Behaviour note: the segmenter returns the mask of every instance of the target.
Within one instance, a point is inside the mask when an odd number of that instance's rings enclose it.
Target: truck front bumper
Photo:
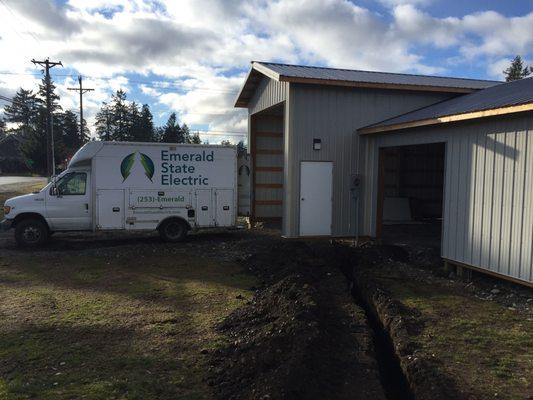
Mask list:
[[[9,219],[3,219],[0,223],[0,231],[5,231],[9,230],[12,226],[13,220]]]

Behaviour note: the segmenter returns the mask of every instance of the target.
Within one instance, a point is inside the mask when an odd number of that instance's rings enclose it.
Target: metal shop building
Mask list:
[[[259,62],[254,61],[234,106],[248,108],[248,128],[251,162],[251,220],[280,220],[282,236],[358,236],[379,237],[398,227],[414,226],[421,231],[431,226],[441,245],[442,256],[447,260],[527,282],[532,282],[533,200],[533,139],[527,137],[533,119],[533,78],[509,84],[493,81],[334,69]]]

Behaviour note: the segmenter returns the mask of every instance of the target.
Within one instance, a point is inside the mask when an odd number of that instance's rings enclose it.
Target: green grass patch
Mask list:
[[[449,374],[466,387],[474,388],[487,398],[494,398],[509,399],[522,399],[531,394],[533,371],[533,321],[515,310],[511,310],[492,301],[485,301],[463,292],[456,287],[441,285],[435,282],[414,281],[401,274],[389,275],[377,278],[391,292],[394,297],[410,308],[418,310],[425,324],[422,333],[413,339],[429,354],[435,354]]]
[[[131,399],[208,399],[212,396],[204,380],[206,370],[204,349],[213,350],[224,344],[224,339],[214,330],[215,324],[244,302],[237,295],[252,298],[249,288],[257,282],[235,265],[181,255],[179,261],[169,255],[155,255],[138,259],[127,257],[109,260],[103,257],[71,255],[43,257],[21,253],[14,256],[3,256],[0,260],[0,385],[0,399]]]

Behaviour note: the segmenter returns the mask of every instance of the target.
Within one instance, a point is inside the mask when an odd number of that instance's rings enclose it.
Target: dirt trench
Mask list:
[[[228,342],[210,356],[210,367],[208,383],[212,386],[216,397],[223,399],[413,399],[412,393],[386,330],[366,302],[352,296],[358,290],[354,283],[352,270],[359,256],[344,246],[325,242],[285,241],[273,238],[265,238],[249,244],[240,262],[261,279],[262,283],[253,300],[233,313],[217,327],[228,338]]]
[[[419,310],[411,308],[399,301],[380,284],[376,281],[374,272],[376,267],[387,265],[391,268],[397,268],[404,263],[416,263],[420,254],[409,254],[406,248],[394,246],[372,246],[367,248],[356,249],[344,247],[336,251],[335,262],[352,284],[352,294],[357,304],[365,310],[369,322],[372,327],[377,347],[386,353],[377,358],[389,362],[390,370],[382,369],[382,381],[387,383],[387,388],[397,387],[401,394],[399,398],[389,391],[387,395],[389,399],[401,398],[421,400],[460,400],[464,399],[475,400],[487,397],[478,394],[476,388],[458,385],[458,380],[447,373],[442,361],[414,340],[423,333],[427,320],[423,318]]]

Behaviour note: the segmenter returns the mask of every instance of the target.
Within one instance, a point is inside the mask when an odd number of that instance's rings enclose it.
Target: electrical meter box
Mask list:
[[[362,183],[362,175],[360,174],[351,174],[350,179],[350,189],[353,197],[359,197],[361,191]]]

